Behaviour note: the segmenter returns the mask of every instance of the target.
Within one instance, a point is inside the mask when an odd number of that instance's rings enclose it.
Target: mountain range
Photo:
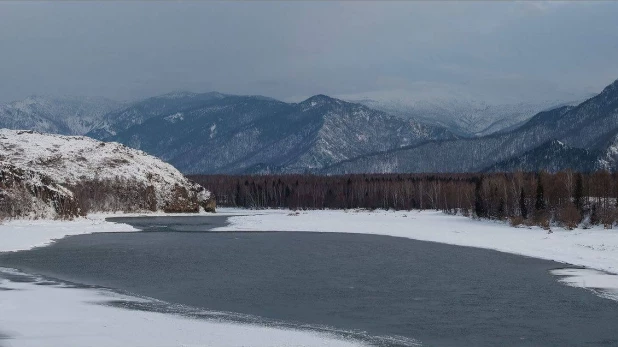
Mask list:
[[[314,171],[339,162],[378,151],[419,144],[425,141],[458,138],[446,129],[399,118],[358,104],[353,104],[321,95],[317,95],[299,103],[287,103],[259,96],[225,96],[218,94],[192,94],[189,100],[185,100],[184,107],[160,114],[138,112],[152,103],[150,99],[132,106],[120,112],[119,121],[140,119],[141,123],[101,139],[120,142],[158,156],[187,173],[292,172]],[[89,135],[96,137],[100,133],[95,128]]]
[[[15,129],[33,130],[41,132],[69,135],[83,135],[99,124],[108,113],[122,107],[123,103],[105,98],[91,97],[78,97],[74,96],[60,97],[31,96],[25,99],[0,105],[0,127],[4,128]]]
[[[552,171],[569,168],[585,171],[600,169],[616,170],[618,155],[618,80],[595,96],[576,105],[538,104],[534,107],[547,109],[530,117],[530,104],[512,105],[512,117],[504,110],[493,112],[491,107],[479,106],[483,113],[473,107],[442,104],[432,116],[431,106],[418,114],[404,116],[395,107],[366,100],[351,102],[319,94],[297,103],[288,103],[262,96],[245,96],[211,93],[176,92],[128,103],[95,98],[51,98],[34,97],[0,106],[0,127],[37,130],[44,132],[85,135],[101,140],[118,142],[159,157],[175,166],[184,173],[305,173],[328,174],[375,172],[446,172],[536,170],[544,169]],[[467,111],[457,115],[457,109]]]
[[[468,172],[500,170],[510,171],[518,169],[535,170],[545,169],[553,171],[572,167],[576,162],[578,168],[585,171],[600,169],[615,170],[618,151],[618,79],[597,95],[576,106],[565,106],[539,113],[519,127],[508,132],[473,138],[433,141],[414,146],[390,150],[341,162],[324,169],[322,173],[385,172]]]

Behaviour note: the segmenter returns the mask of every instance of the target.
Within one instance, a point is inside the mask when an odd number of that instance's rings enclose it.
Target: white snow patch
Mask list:
[[[590,289],[598,295],[610,299],[618,301],[618,275],[592,269],[580,269],[569,268],[565,269],[559,269],[550,271],[552,274],[560,277],[559,281],[570,286]]]
[[[184,120],[184,115],[181,113],[177,113],[172,115],[164,117],[165,120],[171,123],[176,123],[176,122]]]
[[[216,134],[216,125],[214,122],[210,128],[210,138],[213,138]]]
[[[325,211],[303,211],[290,217],[290,210],[270,210],[256,211],[244,210],[246,215],[230,217],[230,225],[215,230],[224,231],[299,231],[355,233],[384,235],[463,246],[482,248],[560,262],[611,273],[618,273],[618,231],[599,228],[568,230],[557,229],[550,233],[540,228],[514,228],[504,223],[489,221],[480,221],[461,216],[450,216],[438,211],[342,211],[329,210]],[[220,208],[223,213],[239,213],[244,211]],[[611,286],[606,288],[618,288],[618,282],[610,282]],[[586,287],[594,281],[586,280]]]
[[[68,236],[94,233],[101,232],[125,232],[138,231],[130,225],[116,223],[106,222],[101,214],[101,217],[96,217],[79,218],[72,221],[42,220],[16,220],[6,221],[0,225],[0,252],[8,252],[25,250],[48,245],[55,240]]]
[[[246,346],[327,346],[346,347],[359,346],[363,344],[343,340],[333,335],[308,331],[301,331],[263,326],[231,323],[215,320],[201,320],[175,315],[135,310],[127,310],[103,305],[111,300],[126,300],[144,302],[139,298],[133,298],[104,290],[78,289],[60,285],[55,286],[16,282],[0,279],[0,286],[6,290],[0,290],[0,327],[3,333],[9,335],[9,340],[5,340],[11,347],[60,346],[124,347],[131,346],[165,347],[174,346],[215,346],[219,347]]]

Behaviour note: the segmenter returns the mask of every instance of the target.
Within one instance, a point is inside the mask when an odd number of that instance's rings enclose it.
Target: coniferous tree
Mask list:
[[[481,192],[483,179],[482,176],[480,178],[476,180],[475,185],[475,212],[478,218],[482,218],[486,217],[486,212],[483,201]]]
[[[546,207],[544,194],[544,190],[541,178],[541,174],[538,175],[537,186],[536,194],[535,209],[538,211],[544,210]]]
[[[580,212],[580,214],[583,210],[583,185],[582,174],[578,173],[576,176],[575,188],[573,194],[573,201],[575,205]]]
[[[523,187],[522,187],[520,192],[520,196],[519,201],[520,211],[522,218],[526,219],[528,214],[526,203],[525,194]]]

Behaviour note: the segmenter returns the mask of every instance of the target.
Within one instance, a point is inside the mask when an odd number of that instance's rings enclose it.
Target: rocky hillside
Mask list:
[[[104,98],[86,97],[55,97],[32,96],[22,100],[0,105],[0,128],[19,129],[26,129],[49,133],[69,135],[82,135],[88,132],[96,125],[100,123],[106,114],[120,107],[121,103]]]
[[[350,103],[323,95],[317,95],[299,103],[287,103],[259,96],[227,96],[218,94],[216,98],[201,99],[200,103],[182,109],[176,108],[172,113],[157,115],[129,112],[137,119],[146,119],[140,124],[136,124],[108,139],[141,149],[165,160],[186,173],[243,173],[302,172],[319,169],[341,161],[375,152],[418,144],[429,140],[452,139],[457,137],[445,129],[395,117],[359,104]]]
[[[33,204],[38,206],[23,206],[24,211],[2,211],[14,215],[27,215],[28,209],[40,212],[38,205],[45,205],[52,209],[57,216],[71,216],[96,211],[142,211],[197,212],[200,207],[210,210],[214,210],[214,197],[202,187],[190,181],[172,166],[152,156],[117,143],[107,143],[80,136],[49,135],[31,131],[20,131],[0,129],[0,167],[2,174],[2,185],[13,189],[16,196],[26,191],[35,197]]]

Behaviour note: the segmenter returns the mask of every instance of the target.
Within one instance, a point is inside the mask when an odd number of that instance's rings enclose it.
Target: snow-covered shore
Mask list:
[[[145,299],[126,296],[104,290],[84,289],[72,288],[61,283],[51,284],[44,279],[35,277],[33,282],[0,280],[0,328],[3,334],[8,335],[8,347],[59,346],[125,347],[130,346],[166,347],[177,346],[214,346],[220,347],[261,346],[325,346],[346,347],[361,346],[361,343],[340,339],[333,335],[255,325],[229,323],[222,321],[194,319],[176,315],[145,311],[120,309],[105,304],[113,300],[144,302]]]
[[[127,232],[136,231],[136,229],[127,224],[118,224],[106,222],[102,216],[100,217],[77,218],[71,221],[53,220],[34,220],[20,219],[3,222],[0,226],[0,252],[6,252],[26,250],[47,245],[56,240],[68,236],[74,235],[107,232]]]

